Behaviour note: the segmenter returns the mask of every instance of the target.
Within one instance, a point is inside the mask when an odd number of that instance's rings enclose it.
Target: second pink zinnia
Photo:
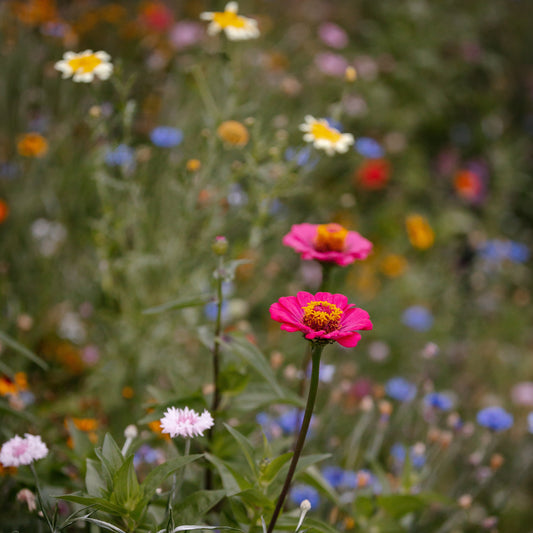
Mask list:
[[[357,260],[364,260],[372,250],[372,243],[356,232],[346,230],[343,226],[333,223],[320,225],[304,223],[291,226],[291,230],[283,239],[283,244],[292,248],[301,255],[303,260],[316,260],[322,262],[334,263],[340,266],[346,266]]]

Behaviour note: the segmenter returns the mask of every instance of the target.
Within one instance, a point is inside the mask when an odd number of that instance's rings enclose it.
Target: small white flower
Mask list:
[[[90,83],[96,77],[102,80],[106,80],[111,76],[113,69],[109,54],[103,51],[94,52],[90,49],[83,52],[77,53],[70,51],[64,53],[63,59],[55,63],[55,69],[63,73],[63,78],[68,78],[72,76],[74,82]]]
[[[308,114],[305,118],[305,123],[300,125],[300,130],[304,132],[303,140],[307,142],[312,142],[315,148],[324,150],[330,156],[336,153],[343,153],[347,152],[350,146],[354,144],[354,138],[352,134],[346,133],[342,133],[337,129],[333,127],[324,119],[316,119]]]
[[[257,21],[251,18],[242,16],[237,14],[238,10],[238,6],[237,2],[231,1],[225,7],[224,12],[202,12],[199,17],[203,20],[211,21],[207,29],[208,35],[215,35],[224,31],[228,39],[233,40],[245,40],[259,37],[260,33],[257,25]]]
[[[12,438],[3,444],[0,453],[0,462],[5,467],[18,467],[22,465],[29,465],[34,461],[45,457],[48,453],[48,449],[45,443],[43,443],[40,436],[36,436],[26,433],[24,438],[17,435]]]
[[[187,407],[181,409],[170,406],[165,413],[164,417],[160,419],[162,433],[169,433],[172,438],[179,436],[187,438],[198,436],[203,436],[203,432],[214,425],[214,421],[210,413],[205,409],[201,415]]]

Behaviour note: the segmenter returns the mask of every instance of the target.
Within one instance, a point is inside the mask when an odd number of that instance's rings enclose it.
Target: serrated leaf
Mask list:
[[[202,454],[196,454],[194,455],[182,456],[169,460],[153,469],[147,476],[142,484],[145,500],[149,501],[166,478],[187,464],[195,461],[203,456]]]
[[[235,440],[241,449],[250,468],[251,473],[256,477],[258,476],[258,469],[254,459],[254,448],[249,440],[243,435],[238,431],[227,424],[223,423],[225,427]]]
[[[19,353],[28,359],[35,363],[43,369],[48,371],[48,364],[42,359],[27,348],[11,337],[4,332],[0,331],[0,339],[3,343]]]
[[[213,455],[206,453],[205,456],[217,469],[222,480],[222,483],[227,494],[227,496],[232,496],[250,488],[250,484],[245,479],[226,463],[217,457]]]
[[[177,299],[143,310],[142,314],[148,315],[155,314],[170,310],[182,309],[191,307],[195,307],[207,304],[207,303],[213,299],[213,295],[200,295],[193,297],[181,298]]]
[[[173,514],[176,521],[190,523],[198,521],[204,518],[208,512],[222,500],[226,495],[226,490],[202,490],[190,495],[173,507]]]

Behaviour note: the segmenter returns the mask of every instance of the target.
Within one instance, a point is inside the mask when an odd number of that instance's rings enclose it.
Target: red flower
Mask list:
[[[357,171],[355,175],[355,182],[363,188],[369,190],[378,190],[384,188],[388,182],[390,177],[390,163],[384,159],[370,159],[365,161]]]
[[[289,233],[283,237],[283,244],[292,248],[301,255],[303,260],[314,260],[335,263],[340,266],[346,266],[357,260],[365,259],[372,250],[372,243],[356,232],[347,230],[339,224],[331,224],[319,225],[304,223],[297,225],[293,225]]]
[[[317,342],[327,343],[338,342],[344,347],[355,347],[362,336],[355,330],[371,330],[373,326],[366,311],[348,303],[347,297],[341,294],[333,294],[326,292],[319,292],[314,295],[303,291],[298,293],[296,297],[292,296],[282,297],[270,307],[271,319],[282,323],[281,329],[290,332],[301,331],[306,339]]]

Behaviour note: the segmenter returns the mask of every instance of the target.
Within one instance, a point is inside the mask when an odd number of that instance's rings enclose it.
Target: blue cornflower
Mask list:
[[[314,168],[320,159],[316,158],[311,159],[311,155],[313,154],[312,146],[306,146],[298,150],[292,147],[288,147],[285,152],[285,158],[287,161],[294,162],[300,167],[309,166],[310,168]]]
[[[412,383],[408,381],[401,377],[396,377],[387,381],[385,388],[386,394],[390,397],[396,400],[403,402],[407,402],[412,400],[416,395],[417,391],[417,387]]]
[[[354,146],[355,150],[361,155],[370,159],[375,159],[382,158],[385,154],[384,150],[380,144],[372,138],[366,137],[361,137],[356,140]]]
[[[453,405],[452,401],[449,397],[444,394],[436,392],[428,393],[424,398],[424,403],[428,406],[438,410],[447,411],[451,409]]]
[[[130,147],[124,144],[119,144],[114,150],[110,150],[106,153],[105,157],[105,161],[109,166],[132,167],[134,164],[134,150]]]
[[[338,121],[330,117],[325,118],[325,119],[330,127],[334,128],[340,132],[344,131],[343,130],[343,127],[341,123]]]
[[[153,448],[145,443],[136,451],[134,456],[133,463],[136,468],[140,463],[146,463],[151,464],[164,462],[165,458],[163,453],[161,450]]]
[[[477,420],[478,424],[491,430],[497,432],[503,431],[510,428],[514,422],[513,416],[500,406],[492,406],[480,410],[477,414]]]
[[[178,145],[182,142],[183,138],[183,133],[181,130],[171,127],[164,126],[160,126],[153,129],[150,134],[150,138],[153,144],[159,147],[166,148],[170,148],[174,147]]]
[[[482,258],[488,261],[496,263],[506,260],[506,259],[517,263],[523,263],[529,260],[530,254],[529,248],[524,244],[514,241],[498,239],[486,240],[479,248],[478,253]]]
[[[207,319],[211,321],[215,321],[216,319],[218,306],[217,302],[213,301],[208,303],[204,307],[204,313]],[[221,313],[221,317],[224,322],[228,316],[228,304],[227,300],[223,300],[222,304]]]
[[[527,417],[528,429],[529,433],[533,433],[533,412],[530,412]]]
[[[338,489],[342,485],[344,485],[345,475],[345,471],[341,467],[335,466],[327,466],[322,469],[322,475],[328,482],[333,488]]]
[[[318,507],[320,503],[320,497],[318,491],[310,485],[302,484],[297,484],[292,487],[290,494],[290,498],[292,502],[299,506],[301,502],[307,499],[311,504],[312,508]]]
[[[418,445],[416,445],[409,448],[409,456],[412,464],[415,468],[420,469],[425,465],[426,461],[425,452],[425,447]],[[397,466],[401,468],[405,461],[406,453],[406,449],[404,445],[399,443],[395,443],[392,447],[390,452],[393,459]]]
[[[413,330],[420,331],[427,331],[433,326],[433,316],[427,308],[419,305],[416,305],[406,308],[402,315],[402,323]]]

